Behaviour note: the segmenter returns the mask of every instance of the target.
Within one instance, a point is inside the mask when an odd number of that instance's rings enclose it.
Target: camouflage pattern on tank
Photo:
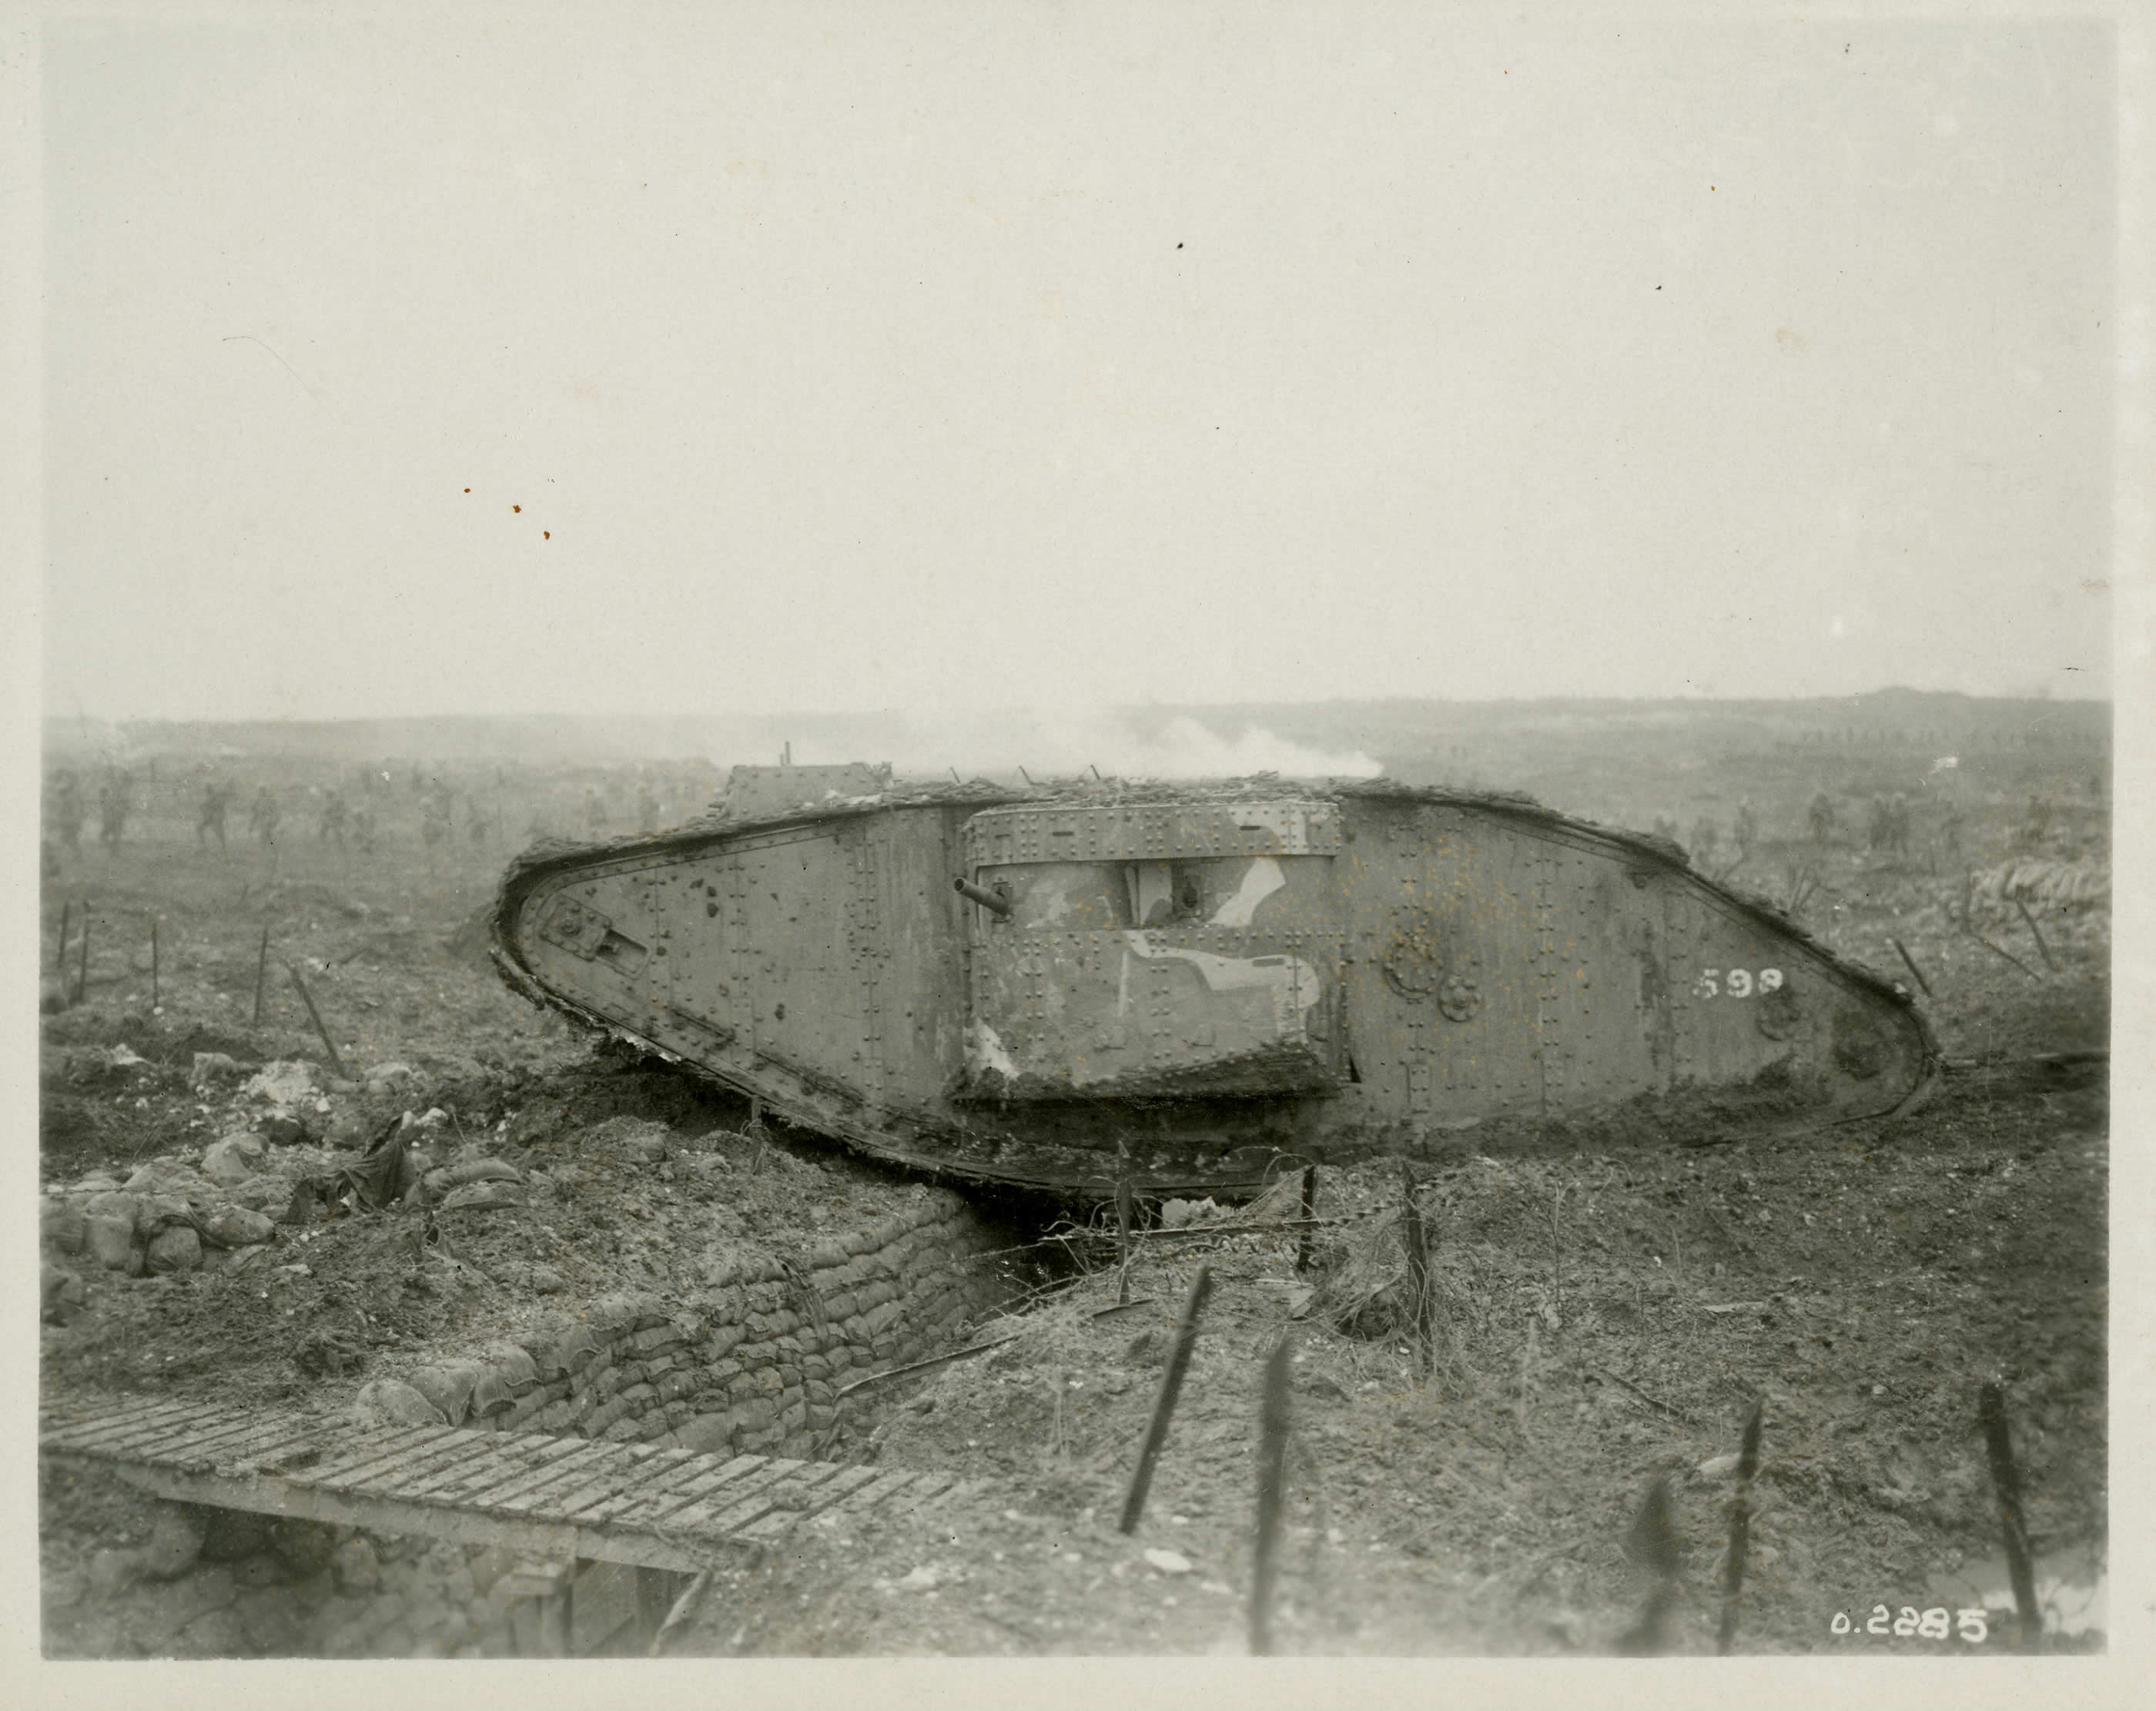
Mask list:
[[[516,989],[765,1102],[774,1114],[895,1163],[945,1176],[1091,1195],[1111,1189],[1124,1144],[1144,1190],[1246,1195],[1288,1164],[1667,1135],[1698,1139],[1881,1114],[1922,1098],[1937,1072],[1933,1038],[1907,995],[1892,982],[1835,956],[1770,907],[1696,874],[1674,845],[1572,820],[1517,797],[1267,778],[1207,784],[894,785],[886,768],[739,768],[719,812],[669,833],[594,846],[536,846],[510,867],[495,911],[495,963]]]

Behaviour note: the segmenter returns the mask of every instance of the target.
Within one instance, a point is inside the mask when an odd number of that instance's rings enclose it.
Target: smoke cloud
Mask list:
[[[825,763],[864,758],[890,759],[901,774],[934,775],[954,768],[963,774],[1016,778],[1021,767],[1034,779],[1083,775],[1096,768],[1102,776],[1162,779],[1235,776],[1268,772],[1301,778],[1371,778],[1383,771],[1381,763],[1363,751],[1330,752],[1280,737],[1261,727],[1245,724],[1229,736],[1188,713],[1163,717],[1143,709],[1065,711],[1019,709],[986,714],[956,713],[860,721],[859,732],[832,732],[793,746],[795,761]]]
[[[469,759],[545,765],[706,760],[721,769],[742,762],[771,764],[788,748],[796,763],[891,763],[901,776],[947,778],[951,770],[1016,783],[1021,767],[1035,779],[1080,777],[1095,768],[1106,778],[1178,779],[1273,773],[1291,778],[1373,778],[1383,767],[1361,748],[1337,751],[1285,737],[1235,712],[1095,706],[983,712],[944,710],[810,715],[480,716],[309,722],[142,722],[115,725],[81,717],[45,721],[45,752],[54,764],[126,763],[153,753],[185,753],[228,759],[258,754],[308,755],[347,763],[390,757],[418,765]]]

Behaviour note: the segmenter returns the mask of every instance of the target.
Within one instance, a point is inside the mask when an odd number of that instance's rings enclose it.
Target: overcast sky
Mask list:
[[[44,47],[45,706],[109,717],[855,709],[1397,695],[1812,695],[1902,684],[1994,694],[2109,692],[2115,182],[2112,39],[2102,24],[1674,26],[1455,24],[1435,8],[717,6],[695,12],[307,13],[259,23],[55,24]]]

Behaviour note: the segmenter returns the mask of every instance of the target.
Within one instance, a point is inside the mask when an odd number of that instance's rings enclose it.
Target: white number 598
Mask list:
[[[1784,984],[1783,972],[1778,968],[1767,968],[1755,974],[1744,969],[1707,969],[1702,970],[1693,989],[1694,996],[1711,999],[1725,994],[1733,999],[1744,999],[1757,993],[1765,994],[1780,990]]]

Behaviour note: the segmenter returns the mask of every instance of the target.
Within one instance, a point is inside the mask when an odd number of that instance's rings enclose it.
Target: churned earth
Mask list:
[[[2101,1558],[2105,1516],[2103,1143],[2095,1079],[2038,1071],[1969,1077],[1914,1119],[1768,1147],[1521,1161],[1472,1159],[1420,1175],[1441,1306],[1436,1372],[1423,1374],[1405,1332],[1397,1174],[1374,1167],[1325,1174],[1332,1208],[1366,1215],[1331,1232],[1300,1279],[1290,1236],[1152,1240],[1132,1272],[1137,1309],[1091,1318],[1116,1298],[1111,1270],[1009,1328],[1007,1345],[921,1380],[875,1436],[888,1462],[991,1475],[997,1493],[952,1513],[946,1531],[814,1539],[720,1600],[696,1638],[716,1651],[1002,1652],[1244,1649],[1251,1573],[1260,1369],[1276,1338],[1291,1340],[1292,1433],[1275,1646],[1284,1652],[1604,1652],[1635,1620],[1649,1585],[1625,1553],[1629,1523],[1656,1474],[1671,1475],[1684,1570],[1672,1649],[1712,1650],[1731,1485],[1727,1467],[1754,1400],[1766,1404],[1738,1647],[1746,1651],[1968,1650],[1971,1642],[1864,1634],[1874,1606],[1965,1609],[1989,1597],[1997,1645],[2005,1579],[1970,1594],[1963,1583],[1996,1548],[1997,1521],[1974,1411],[1984,1379],[2005,1384],[2039,1556],[2070,1578]],[[1115,1526],[1189,1277],[1202,1261],[1216,1285],[1140,1527],[1127,1539]],[[1331,1320],[1379,1285],[1350,1334]]]
[[[2041,1562],[2062,1607],[2103,1560],[2108,906],[2089,899],[2101,850],[2016,846],[2005,810],[1994,826],[1972,818],[1968,874],[1840,844],[1777,854],[1814,869],[1806,924],[1877,968],[1922,977],[1948,1070],[1931,1103],[1906,1118],[1801,1133],[1687,1133],[1681,1145],[1488,1158],[1471,1149],[1414,1171],[1440,1309],[1431,1371],[1409,1336],[1397,1164],[1324,1169],[1308,1270],[1292,1233],[1210,1234],[1209,1217],[1140,1238],[1124,1310],[1100,1208],[1002,1206],[1030,1228],[1034,1305],[970,1332],[994,1349],[861,1393],[829,1454],[963,1473],[980,1486],[926,1519],[808,1529],[776,1554],[721,1572],[671,1649],[683,1654],[1237,1652],[1247,1646],[1260,1371],[1279,1338],[1291,1342],[1291,1426],[1274,1647],[1286,1652],[1606,1652],[1637,1617],[1650,1584],[1626,1548],[1645,1493],[1669,1475],[1681,1573],[1671,1644],[1712,1649],[1733,1453],[1748,1411],[1763,1397],[1763,1441],[1738,1648],[1781,1652],[1969,1651],[2005,1642],[1892,1632],[1901,1611],[2005,1604],[1975,1397],[1987,1378],[2003,1385]],[[324,853],[271,876],[184,847],[88,856],[48,899],[49,944],[64,902],[95,905],[86,988],[44,1019],[39,1171],[48,1189],[129,1179],[149,1164],[199,1175],[213,1144],[241,1132],[261,1143],[248,1195],[274,1219],[294,1183],[332,1177],[409,1112],[429,1169],[494,1158],[524,1177],[531,1215],[436,1220],[330,1202],[262,1242],[204,1246],[194,1267],[134,1277],[53,1250],[41,1380],[47,1395],[192,1395],[263,1402],[316,1399],[609,1287],[692,1290],[685,1254],[735,1230],[808,1230],[896,1180],[805,1136],[747,1136],[746,1110],[653,1065],[602,1049],[509,995],[472,955],[469,922],[495,869],[479,851],[427,868],[392,850],[372,865]],[[49,1648],[82,1655],[304,1649],[300,1629],[100,1626],[97,1553],[151,1544],[156,1512],[124,1488],[47,1486],[42,1518]],[[1179,1309],[1200,1263],[1215,1285],[1142,1521],[1127,1538],[1115,1527]],[[657,1155],[600,1158],[585,1138],[617,1118],[664,1129]],[[344,1066],[332,1071],[283,962],[306,980]],[[249,1092],[257,1069],[307,1063],[303,1092]],[[259,1025],[253,1003],[263,926],[273,941]],[[2056,1647],[2101,1645],[2101,1620],[2055,1634]],[[146,968],[151,921],[159,925],[157,1004]],[[377,1652],[414,1643],[393,1624]]]

